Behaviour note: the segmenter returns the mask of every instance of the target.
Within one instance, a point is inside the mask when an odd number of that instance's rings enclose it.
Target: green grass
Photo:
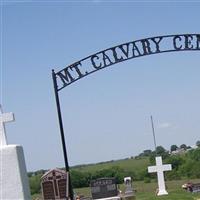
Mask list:
[[[200,200],[200,193],[194,194],[184,191],[181,187],[182,184],[188,181],[189,180],[181,180],[179,181],[168,181],[166,182],[167,188],[168,193],[169,191],[169,195],[161,196],[157,197],[155,194],[156,189],[157,187],[157,183],[156,181],[151,183],[145,183],[141,181],[134,182],[134,188],[136,191],[136,200]],[[81,188],[79,189],[75,189],[75,192],[80,195],[89,196],[91,196],[89,188]],[[124,191],[124,187],[123,184],[121,185],[119,185],[119,189],[123,191]],[[197,180],[192,180],[192,182],[200,182],[200,180],[199,180],[195,179]]]
[[[73,170],[79,170],[83,172],[93,172],[98,171],[103,169],[107,169],[112,167],[117,166],[121,168],[126,169],[128,171],[137,171],[146,168],[149,164],[149,158],[143,158],[145,157],[138,159],[132,159],[118,160],[113,162],[99,163],[92,165],[94,164],[78,167],[73,168]]]
[[[176,181],[168,181],[166,182],[167,190],[169,193],[169,195],[161,196],[157,197],[155,194],[155,193],[157,186],[157,182],[155,181],[151,183],[145,183],[142,181],[137,181],[133,183],[133,186],[136,191],[136,196],[135,200],[200,200],[200,193],[193,194],[185,191],[181,188],[181,185],[189,181],[189,180],[180,180]],[[88,197],[91,196],[90,189],[90,188],[86,187],[88,188],[80,188],[74,189],[75,193],[79,195],[83,195]],[[36,195],[32,196],[32,198],[34,200],[38,199],[42,199],[41,196],[42,195]],[[122,183],[120,186],[119,184],[119,188],[123,193],[124,191],[124,186]],[[200,182],[199,178],[194,180],[190,180],[190,181],[194,183]]]

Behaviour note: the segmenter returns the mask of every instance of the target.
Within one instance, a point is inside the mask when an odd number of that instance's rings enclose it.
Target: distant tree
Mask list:
[[[164,159],[167,159],[165,158],[169,157],[169,153],[166,149],[165,151],[165,148],[161,146],[157,146],[155,151],[152,152],[149,158],[149,160],[151,164],[155,164],[155,158],[156,156],[160,156]]]
[[[176,151],[178,147],[177,145],[171,145],[170,149],[171,153],[172,151]]]
[[[196,146],[200,147],[200,142],[199,139],[196,143]]]
[[[166,163],[170,163],[172,166],[173,170],[178,170],[178,169],[185,161],[182,156],[178,155],[173,155],[169,157],[168,158],[166,161]]]
[[[165,148],[161,146],[157,146],[156,149],[156,151],[157,155],[161,155],[165,153],[166,153],[166,152]]]
[[[42,189],[40,187],[41,175],[36,175],[29,178],[29,180],[30,188],[32,196],[33,194],[37,194],[40,193],[40,189]]]
[[[144,150],[143,153],[144,156],[150,156],[152,152],[151,150]]]
[[[192,160],[197,161],[199,161],[200,163],[200,149],[199,148],[195,149],[194,149],[188,152],[190,153],[188,154]]]
[[[180,148],[186,150],[187,149],[187,145],[186,144],[182,144],[181,143]]]
[[[32,177],[34,174],[34,172],[28,172],[27,175],[28,173],[28,177]]]
[[[71,170],[71,174],[72,186],[75,188],[87,187],[89,186],[90,178],[92,175],[88,172],[83,172],[76,170]]]

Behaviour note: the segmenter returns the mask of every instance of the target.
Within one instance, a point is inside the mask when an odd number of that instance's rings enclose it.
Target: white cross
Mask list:
[[[1,105],[0,106],[0,147],[7,145],[7,140],[6,135],[5,124],[3,123],[14,121],[14,114],[12,113],[3,113],[3,111]]]
[[[172,170],[172,168],[171,164],[169,164],[163,165],[162,161],[162,157],[156,157],[156,166],[152,166],[148,167],[148,172],[151,173],[157,172],[158,184],[158,188],[159,186],[158,190],[159,190],[157,195],[159,196],[163,195],[167,195],[169,193],[166,190],[165,186],[164,175],[164,171],[168,171]]]

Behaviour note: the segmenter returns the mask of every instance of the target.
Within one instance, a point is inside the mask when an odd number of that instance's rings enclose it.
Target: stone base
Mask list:
[[[132,190],[132,192],[125,192],[124,197],[130,197],[135,196],[135,194]]]
[[[103,198],[97,199],[95,200],[118,200],[122,199],[118,196],[114,196],[114,197]]]
[[[159,190],[158,194],[157,195],[157,196],[168,195],[168,192],[165,190]]]
[[[0,199],[7,200],[31,200],[29,185],[27,173],[26,169],[24,156],[23,149],[21,146],[17,145],[6,145],[8,146],[4,146],[0,147],[0,195]]]

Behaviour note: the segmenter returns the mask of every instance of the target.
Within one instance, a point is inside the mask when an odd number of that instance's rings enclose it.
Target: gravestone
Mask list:
[[[188,184],[183,184],[185,185],[184,189],[187,189],[187,191],[195,193],[199,193],[200,191],[200,183],[186,183]]]
[[[125,190],[125,195],[126,197],[130,196],[134,196],[134,191],[132,185],[132,181],[131,177],[126,177],[124,178]]]
[[[41,178],[41,185],[43,198],[44,200],[55,199],[60,199],[58,200],[64,199],[62,200],[67,199],[68,195],[68,173],[67,173],[63,170],[58,169],[54,169],[45,173]]]
[[[0,176],[0,198],[3,200],[17,200],[31,200],[29,185],[25,162],[23,150],[22,146],[18,145],[9,145],[7,144],[6,133],[5,124],[3,123],[14,121],[14,114],[12,113],[3,113],[1,105],[0,106],[0,153],[1,157],[0,170],[1,171]]]
[[[169,193],[166,190],[164,176],[164,171],[168,171],[172,170],[171,164],[169,164],[163,165],[162,162],[162,157],[156,157],[156,166],[152,166],[148,167],[148,171],[149,173],[153,173],[157,172],[158,186],[158,194],[156,195],[160,196],[162,195],[166,195]]]
[[[118,195],[118,190],[115,178],[99,178],[101,179],[93,180],[92,180],[90,184],[92,197],[94,199],[98,199],[105,198],[114,197]]]
[[[193,184],[192,187],[192,192],[195,193],[199,193],[200,191],[200,183],[195,183],[197,184]]]

